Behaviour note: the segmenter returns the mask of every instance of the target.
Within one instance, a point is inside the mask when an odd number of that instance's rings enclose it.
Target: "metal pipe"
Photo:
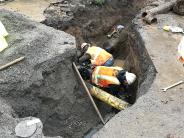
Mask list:
[[[169,2],[167,2],[165,3],[160,5],[160,6],[154,8],[143,12],[142,15],[142,17],[144,17],[148,15],[152,15],[153,16],[158,14],[162,14],[167,12],[172,9],[177,0],[173,0]]]
[[[167,2],[157,7],[143,12],[142,14],[143,20],[144,20],[149,24],[151,24],[157,22],[157,17],[156,19],[155,15],[160,14],[162,14],[167,12],[171,10],[174,6],[177,0],[171,0],[173,1]]]
[[[17,59],[15,59],[15,60],[8,63],[4,65],[0,66],[0,71],[15,64],[23,60],[24,58],[25,60],[25,57],[21,57]]]
[[[177,0],[177,3],[174,5],[173,10],[176,14],[181,15],[183,16],[184,14],[184,7],[183,9],[184,5],[184,1],[182,0]]]
[[[87,83],[87,85],[90,91],[91,95],[102,101],[107,104],[119,110],[123,110],[129,106],[130,105],[126,102],[106,92],[99,88]]]
[[[145,15],[145,18],[142,19],[147,22],[149,24],[157,23],[157,18],[151,15],[147,15],[146,17]]]
[[[78,70],[75,63],[73,61],[73,66],[82,84],[88,96],[89,97],[92,104],[95,109],[95,110],[97,113],[97,114],[102,122],[104,125],[105,123],[105,122],[96,104],[94,100],[93,99],[93,98],[90,93],[85,83]]]

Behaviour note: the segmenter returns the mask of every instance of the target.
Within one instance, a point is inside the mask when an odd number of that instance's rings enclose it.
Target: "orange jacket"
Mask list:
[[[93,46],[91,48],[90,46],[86,52],[87,53],[91,56],[91,63],[94,65],[98,66],[102,65],[108,60],[112,57],[112,55],[103,49],[99,47]]]
[[[116,78],[118,77],[116,77],[119,72],[120,71],[124,69],[120,67],[111,67],[101,66],[97,66],[94,70],[92,74],[92,83],[96,84],[98,86],[103,87],[107,87],[111,84],[118,85],[120,85],[120,81]]]

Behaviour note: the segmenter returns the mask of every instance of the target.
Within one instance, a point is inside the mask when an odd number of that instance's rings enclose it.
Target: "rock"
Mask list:
[[[20,122],[16,125],[15,130],[15,132],[16,136],[21,137],[28,138],[26,137],[37,138],[41,138],[45,137],[43,135],[42,128],[43,130],[43,125],[41,121],[37,118],[31,117],[26,117],[28,118],[24,118],[20,119]],[[39,120],[38,122],[30,125],[27,124],[31,121],[35,120],[37,120],[35,119]]]

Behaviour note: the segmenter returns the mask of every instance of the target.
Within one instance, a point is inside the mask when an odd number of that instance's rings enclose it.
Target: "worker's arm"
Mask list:
[[[76,51],[77,58],[80,58],[81,57],[83,53],[79,50]]]
[[[77,60],[76,60],[79,64],[79,60],[85,53],[86,52],[79,50],[76,51]]]
[[[86,53],[87,54],[85,54],[79,58],[79,63],[81,64],[85,62],[86,61],[91,59],[91,56],[90,55]]]
[[[115,47],[113,43],[109,40],[103,44],[103,49],[104,49],[111,54],[113,54],[115,50],[115,48],[113,47]]]

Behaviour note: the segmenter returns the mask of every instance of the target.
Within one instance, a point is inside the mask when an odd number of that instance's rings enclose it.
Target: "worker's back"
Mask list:
[[[120,67],[111,67],[101,66],[97,66],[94,70],[92,74],[92,83],[93,83],[101,87],[107,87],[112,84],[113,85],[120,85],[120,81],[116,78],[118,77],[116,77],[119,72],[120,71],[124,69]]]
[[[106,61],[112,57],[112,55],[103,49],[99,47],[94,46],[91,46],[91,48],[90,46],[86,52],[86,53],[90,54],[91,58],[91,63],[95,65],[103,65]]]

